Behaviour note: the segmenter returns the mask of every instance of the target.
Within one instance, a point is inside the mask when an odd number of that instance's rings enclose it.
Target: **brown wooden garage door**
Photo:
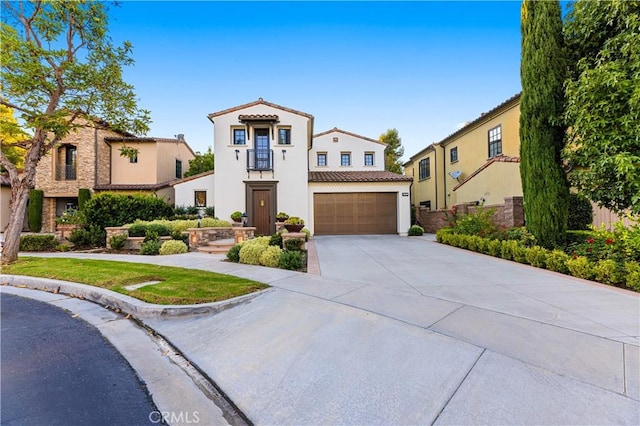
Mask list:
[[[315,193],[314,198],[314,233],[320,235],[353,234],[397,234],[397,193]]]

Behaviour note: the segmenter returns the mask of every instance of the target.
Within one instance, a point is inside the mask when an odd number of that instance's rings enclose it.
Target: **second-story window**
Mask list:
[[[317,166],[327,166],[327,153],[317,153]]]
[[[350,166],[351,164],[351,153],[349,152],[342,152],[341,155],[341,166]]]
[[[488,135],[488,154],[489,158],[492,158],[501,154],[502,154],[502,144],[501,129],[501,125],[493,128],[489,130]]]
[[[458,161],[458,148],[456,147],[450,149],[450,162],[453,163]]]
[[[246,143],[246,136],[245,129],[233,129],[233,144],[236,145],[245,145]]]
[[[278,131],[278,144],[283,144],[287,145],[291,144],[291,129],[289,128],[279,128]]]
[[[182,174],[182,161],[177,159],[176,158],[175,165],[175,178],[177,179],[181,179],[183,175]]]
[[[430,177],[430,158],[425,158],[425,159],[419,161],[419,179],[421,180],[426,179]]]
[[[56,180],[77,180],[77,148],[73,145],[63,145],[58,148],[57,152],[56,175]]]
[[[138,163],[138,153],[135,153],[129,157],[130,163]]]
[[[364,155],[364,165],[367,166],[373,166],[374,164],[374,153],[372,152],[366,152]]]

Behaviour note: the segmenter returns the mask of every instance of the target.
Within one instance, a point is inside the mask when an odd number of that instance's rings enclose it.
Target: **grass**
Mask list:
[[[1,267],[4,274],[22,275],[62,280],[86,284],[111,290],[151,303],[164,305],[169,304],[197,304],[224,300],[254,292],[269,287],[265,284],[242,278],[211,272],[191,269],[125,262],[80,259],[54,258],[21,257],[17,262]],[[163,281],[158,284],[146,286],[129,292],[124,287],[129,285],[143,283],[150,281]]]

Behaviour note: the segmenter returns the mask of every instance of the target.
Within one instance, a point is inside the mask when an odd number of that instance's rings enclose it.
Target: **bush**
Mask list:
[[[595,280],[599,282],[607,284],[616,285],[621,283],[625,281],[624,271],[621,265],[611,259],[604,260],[600,260],[594,265],[593,269],[595,276]]]
[[[507,239],[516,241],[525,247],[531,247],[535,245],[536,241],[535,236],[528,231],[525,227],[518,227],[514,228],[510,228],[507,232]]]
[[[187,211],[187,210],[185,206],[174,206],[173,211],[173,215],[176,216],[182,216],[186,215]]]
[[[175,231],[171,231],[170,235],[173,240],[175,240],[183,242],[187,247],[188,249],[189,243],[189,235],[185,234],[180,231],[174,230]]]
[[[122,234],[120,235],[116,235],[112,236],[109,240],[109,244],[112,250],[121,250],[124,248],[126,240],[128,238],[126,234]]]
[[[453,228],[454,232],[459,234],[484,236],[488,237],[494,235],[497,231],[497,227],[493,220],[495,209],[489,209],[485,210],[484,207],[480,206],[473,212],[460,217],[458,216],[454,223]]]
[[[128,227],[128,235],[131,237],[144,237],[146,234],[147,228],[146,224],[139,222],[141,223],[135,223]]]
[[[513,240],[507,240],[502,242],[501,251],[501,257],[506,260],[515,260],[514,255],[514,253],[518,246],[518,242]]]
[[[280,258],[279,263],[280,268],[290,270],[300,270],[303,266],[303,255],[301,251],[288,251],[284,250],[286,251],[282,251]]]
[[[140,254],[145,255],[155,255],[159,254],[162,243],[159,239],[152,239],[147,241],[146,241],[141,244]]]
[[[74,224],[83,226],[87,225],[86,218],[83,212],[72,208],[69,208],[64,211],[61,216],[60,216],[55,219],[56,223],[61,224]]]
[[[293,251],[298,251],[302,250],[302,246],[304,245],[304,241],[296,238],[297,239],[289,239],[285,241],[284,242],[284,247],[286,250]]]
[[[60,252],[67,252],[69,251],[71,247],[70,245],[65,243],[61,243],[56,246],[56,250]]]
[[[561,250],[554,250],[547,253],[546,262],[546,266],[549,270],[566,274],[569,273],[566,263],[571,257]]]
[[[200,212],[198,207],[194,206],[190,206],[186,207],[186,214],[189,215],[198,215]]]
[[[570,230],[586,230],[593,221],[593,210],[590,201],[583,195],[575,193],[569,193],[569,205],[567,229]]]
[[[424,229],[420,226],[416,225],[412,225],[409,229],[408,232],[408,236],[422,236],[424,233]]]
[[[270,238],[269,245],[274,246],[282,247],[282,234],[278,232],[279,233],[272,234]]]
[[[526,255],[527,253],[527,247],[525,247],[519,244],[515,244],[517,245],[512,249],[513,256],[513,260],[517,262],[526,264],[528,263]]]
[[[281,255],[282,251],[279,246],[269,245],[260,256],[259,260],[260,264],[269,267],[278,267],[279,265]]]
[[[91,193],[89,189],[85,188],[80,188],[78,191],[78,210],[82,211],[83,210],[86,203],[91,197]]]
[[[627,275],[626,276],[626,286],[640,293],[640,265],[636,262],[626,262],[625,267]]]
[[[42,228],[42,211],[44,191],[40,190],[32,189],[29,194],[28,213],[28,225],[31,232],[40,232]]]
[[[49,251],[54,250],[58,246],[58,242],[55,236],[46,234],[48,235],[26,235],[20,237],[20,251],[26,251],[30,252],[37,251]]]
[[[183,242],[178,240],[168,240],[163,243],[160,248],[159,253],[161,255],[165,255],[178,254],[187,253],[188,249],[187,245]]]
[[[106,240],[106,231],[95,225],[91,225],[87,228],[74,229],[68,239],[71,242],[77,247],[81,248],[104,247]]]
[[[146,195],[140,194],[132,195],[128,195],[109,193],[102,193],[94,196],[85,203],[84,210],[87,218],[87,222],[98,226],[101,228],[119,226],[132,223],[138,220],[148,221],[156,219],[170,217],[173,213],[173,208],[163,200],[152,195]]]
[[[580,230],[568,230],[566,233],[566,245],[569,246],[573,244],[577,244],[586,242],[590,238],[594,237],[593,231],[587,230],[588,231]]]
[[[487,254],[498,257],[499,256],[501,256],[502,241],[498,240],[489,240],[487,244]]]
[[[267,246],[260,244],[253,244],[245,242],[242,246],[239,252],[239,259],[240,263],[254,265],[260,265],[260,258],[262,254],[266,249],[268,245]]]
[[[237,263],[241,260],[239,254],[241,247],[242,249],[242,244],[236,244],[227,252],[226,256],[228,260]]]
[[[540,246],[533,246],[535,247],[525,248],[525,256],[527,263],[535,267],[542,268],[546,268],[546,262],[548,251]]]
[[[213,206],[212,206],[204,208],[204,212],[205,216],[212,218],[215,218],[215,210]]]
[[[575,258],[569,258],[565,263],[570,273],[575,277],[591,280],[594,278],[595,274],[593,268],[593,264],[586,257],[582,256],[578,256]]]
[[[242,212],[238,211],[235,211],[231,213],[230,218],[235,222],[240,222],[242,219]]]

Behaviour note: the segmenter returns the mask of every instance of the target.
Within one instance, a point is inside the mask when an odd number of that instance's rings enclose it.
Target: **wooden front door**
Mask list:
[[[271,190],[253,190],[252,212],[253,218],[252,222],[254,227],[256,227],[255,233],[261,235],[271,235]]]

